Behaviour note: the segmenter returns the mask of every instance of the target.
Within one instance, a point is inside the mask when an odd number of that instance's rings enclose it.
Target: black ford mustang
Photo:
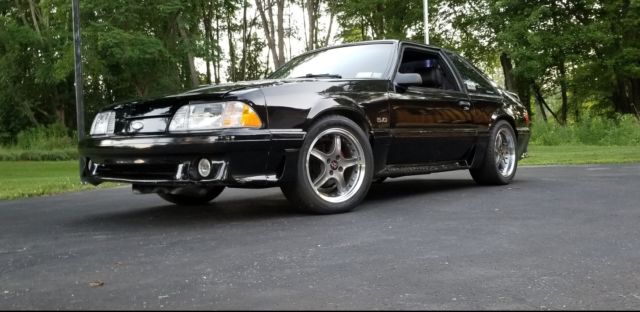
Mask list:
[[[104,109],[95,117],[89,137],[80,143],[82,180],[96,185],[104,181],[131,182],[134,192],[154,193],[175,204],[204,204],[219,195],[226,186],[247,188],[280,186],[286,197],[298,207],[317,213],[337,213],[351,210],[365,197],[371,183],[385,178],[462,169],[469,169],[474,180],[480,184],[507,184],[513,179],[519,159],[526,148],[530,134],[528,113],[515,95],[500,88],[479,70],[463,58],[444,49],[412,43],[386,40],[356,43],[315,50],[294,58],[264,80],[208,86],[172,96],[117,104]]]

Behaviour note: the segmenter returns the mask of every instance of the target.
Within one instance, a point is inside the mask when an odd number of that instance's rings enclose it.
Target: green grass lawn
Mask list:
[[[93,185],[84,185],[79,182],[78,161],[0,161],[0,199],[11,199],[54,194],[71,191],[95,189]],[[528,157],[521,161],[521,165],[573,164],[623,163],[640,162],[640,146],[587,146],[583,145],[555,146],[538,146],[534,145],[529,147]],[[100,188],[113,187],[119,184],[107,183],[99,185]]]
[[[640,162],[640,146],[600,146],[578,145],[539,146],[538,146],[534,145],[529,147],[528,152],[528,157],[524,159],[519,163],[522,165],[538,165],[561,164],[591,164],[614,163],[627,163]]]
[[[71,191],[91,189],[95,189],[96,187],[88,184],[84,185],[80,183],[79,176],[78,161],[0,161],[0,199],[11,199],[54,194]],[[111,183],[100,184],[99,188],[112,187],[118,184]]]

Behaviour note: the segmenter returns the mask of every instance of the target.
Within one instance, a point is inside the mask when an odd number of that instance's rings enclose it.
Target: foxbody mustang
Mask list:
[[[80,143],[82,180],[95,185],[107,181],[130,183],[137,193],[154,193],[175,204],[204,204],[218,196],[225,187],[248,188],[280,186],[285,195],[295,206],[314,213],[336,213],[352,210],[363,200],[372,182],[387,178],[462,169],[469,170],[478,184],[508,184],[515,176],[518,160],[526,149],[530,134],[528,113],[516,95],[500,88],[484,74],[461,56],[441,48],[400,41],[384,40],[342,45],[308,52],[291,60],[264,80],[213,85],[166,97],[115,104],[102,110],[94,119],[89,136]]]

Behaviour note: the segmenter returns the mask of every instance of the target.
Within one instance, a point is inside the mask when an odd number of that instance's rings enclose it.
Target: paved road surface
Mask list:
[[[502,187],[476,187],[466,171],[395,179],[373,186],[368,198],[355,213],[327,216],[309,216],[291,212],[279,189],[251,190],[227,190],[209,206],[190,208],[172,206],[153,195],[133,195],[128,188],[95,191],[0,203],[0,309],[11,309],[439,309],[640,309],[640,165],[520,168],[515,183]]]

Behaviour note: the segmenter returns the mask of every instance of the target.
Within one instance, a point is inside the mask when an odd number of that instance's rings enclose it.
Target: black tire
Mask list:
[[[295,171],[291,180],[283,183],[281,188],[285,196],[297,208],[301,211],[318,214],[326,214],[343,213],[353,210],[365,197],[370,187],[373,174],[373,160],[372,151],[367,134],[353,121],[340,115],[330,115],[319,120],[310,127],[299,153]],[[320,155],[323,160],[311,151],[320,151],[323,147],[323,141],[326,148]],[[340,146],[340,150],[336,153],[336,146]],[[314,168],[317,174],[313,177]],[[333,147],[328,146],[333,143]]]
[[[470,169],[471,175],[475,182],[481,185],[505,185],[510,183],[514,177],[517,169],[518,160],[517,153],[517,138],[511,125],[506,120],[499,120],[491,130],[483,161],[479,167]],[[498,140],[498,135],[502,135],[501,142],[504,142],[506,137],[510,136],[513,146],[508,148],[503,146],[496,148]],[[508,152],[504,152],[503,148],[511,150],[509,157],[512,157],[510,164],[506,165],[500,161],[504,161],[504,155]],[[507,167],[512,165],[512,167]]]
[[[159,196],[165,200],[178,205],[182,206],[186,206],[205,205],[212,200],[219,196],[225,188],[224,186],[215,186],[204,188],[200,187],[191,189],[182,194],[158,193]]]

